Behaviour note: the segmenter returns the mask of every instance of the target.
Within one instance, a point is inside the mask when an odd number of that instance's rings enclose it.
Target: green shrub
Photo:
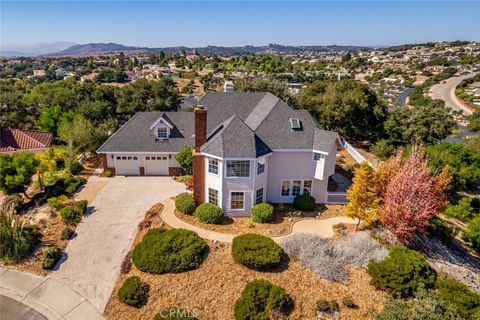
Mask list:
[[[200,221],[207,224],[221,224],[224,220],[224,215],[222,209],[218,206],[214,204],[210,203],[204,203],[197,207],[195,211],[195,215],[199,221]]]
[[[193,214],[195,211],[196,206],[195,203],[194,196],[188,193],[184,193],[179,195],[178,195],[175,200],[175,205],[177,210],[183,213],[188,214]]]
[[[65,223],[69,225],[74,225],[78,224],[81,220],[86,211],[87,205],[87,201],[85,200],[81,200],[83,201],[78,201],[64,207],[60,210],[60,214]]]
[[[70,163],[68,163],[67,168],[67,170],[70,174],[75,175],[76,175],[82,172],[84,168],[83,167],[78,161],[74,161]]]
[[[470,198],[464,197],[459,201],[457,205],[455,205],[449,204],[446,209],[445,208],[444,214],[449,217],[459,219],[463,221],[467,221],[475,217],[475,212],[474,208],[472,204],[473,203],[475,198]]]
[[[56,247],[53,247],[49,249],[44,253],[43,258],[42,268],[46,270],[52,270],[56,264],[60,259],[62,256],[62,252],[60,248]]]
[[[197,318],[191,315],[189,311],[184,309],[170,308],[166,308],[162,309],[155,315],[154,320],[197,320]]]
[[[55,209],[60,210],[65,204],[68,199],[69,198],[65,195],[61,195],[57,197],[52,197],[47,200],[48,204],[55,208]]]
[[[39,242],[39,233],[35,227],[30,225],[26,225],[13,213],[2,212],[0,215],[0,259],[6,263],[14,263],[28,256],[34,249]]]
[[[265,203],[259,203],[261,204],[254,205],[251,209],[251,217],[253,221],[260,223],[267,223],[272,221],[274,216],[273,211],[273,207],[271,204]]]
[[[192,150],[188,147],[184,147],[176,156],[175,158],[180,165],[182,169],[183,174],[186,175],[192,175],[193,173],[193,157]]]
[[[306,211],[313,211],[315,208],[315,200],[312,196],[306,195],[299,195],[294,198],[294,206],[297,210]]]
[[[236,301],[234,309],[234,316],[236,320],[265,319],[265,320],[269,319],[273,311],[287,314],[293,305],[293,303],[291,299],[285,291],[285,290],[265,280],[253,280],[246,285],[242,293],[240,298]]]
[[[459,320],[463,319],[453,307],[449,304],[444,302],[435,291],[427,291],[421,285],[415,294],[415,299],[404,300],[402,299],[391,299],[386,302],[381,312],[374,315],[374,320]]]
[[[436,286],[439,297],[445,301],[443,302],[450,304],[464,319],[478,319],[480,316],[480,294],[474,292],[462,283],[454,279],[441,277],[437,279]]]
[[[343,305],[346,307],[354,309],[358,308],[358,306],[351,297],[344,297],[342,301]]]
[[[141,279],[137,276],[131,276],[125,280],[118,292],[118,297],[120,301],[131,306],[135,306],[139,305],[142,300],[143,296],[143,291]]]
[[[137,244],[132,253],[132,260],[136,267],[142,271],[159,274],[172,272],[173,273],[184,271],[198,267],[202,261],[207,245],[205,241],[198,236],[195,232],[183,229],[175,229],[167,230],[160,228],[155,229],[150,229],[139,244]]]
[[[457,232],[454,228],[451,227],[448,223],[441,219],[437,217],[434,217],[431,221],[431,225],[428,229],[428,232],[430,236],[432,236],[436,237],[446,244],[451,244]]]
[[[468,223],[467,228],[464,233],[464,237],[471,245],[475,250],[480,252],[480,217],[477,217],[473,219]]]
[[[377,141],[370,149],[371,152],[377,157],[381,160],[385,160],[387,159],[393,155],[395,150],[393,146],[386,140],[384,139],[380,139],[382,140]]]
[[[329,300],[321,299],[316,302],[316,311],[319,312],[331,313],[338,312],[339,310],[339,306],[337,302],[333,300]]]
[[[75,233],[76,232],[72,229],[67,227],[62,230],[61,237],[62,240],[68,240],[72,238]]]
[[[112,171],[107,169],[103,170],[103,171],[101,175],[103,177],[112,177]]]
[[[271,238],[256,234],[244,234],[234,238],[232,244],[232,255],[235,261],[249,268],[263,270],[276,267],[280,265],[284,254],[280,246],[274,242]]]
[[[395,246],[390,249],[389,255],[383,260],[378,262],[372,260],[368,266],[368,272],[372,277],[371,284],[378,288],[386,291],[397,297],[407,297],[412,295],[417,289],[420,284],[423,284],[426,288],[430,288],[434,286],[436,276],[435,272],[430,268],[427,261],[420,253],[401,246]]]
[[[76,191],[80,185],[81,185],[86,182],[85,181],[83,178],[79,177],[70,176],[65,179],[63,183],[64,183],[65,193],[68,195],[73,195]]]

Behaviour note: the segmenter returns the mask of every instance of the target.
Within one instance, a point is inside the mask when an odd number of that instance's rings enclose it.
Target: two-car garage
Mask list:
[[[143,174],[147,176],[163,176],[169,174],[169,159],[172,157],[169,155],[160,155],[136,156],[116,155],[114,159],[114,165],[116,174],[118,175],[137,176],[142,175],[142,169],[144,170]]]

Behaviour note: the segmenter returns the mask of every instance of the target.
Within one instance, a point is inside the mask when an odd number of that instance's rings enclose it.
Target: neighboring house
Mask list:
[[[36,77],[45,77],[46,75],[46,71],[42,69],[37,69],[39,70],[33,70],[33,76]]]
[[[208,202],[218,204],[228,216],[248,215],[252,206],[259,202],[291,203],[297,194],[310,194],[320,203],[327,203],[327,189],[329,177],[334,174],[337,148],[343,147],[338,133],[323,130],[306,110],[295,110],[273,94],[262,92],[227,92],[223,93],[208,93],[200,100],[195,112],[139,112],[103,144],[96,153],[103,154],[104,166],[117,174],[138,175],[177,175],[180,170],[174,156],[185,146],[193,147],[194,195],[197,203]]]
[[[64,77],[70,75],[70,72],[69,72],[65,70],[60,68],[61,69],[56,69],[55,72],[55,76],[58,77]]]
[[[48,147],[52,139],[52,134],[48,132],[36,131],[31,130],[13,129],[0,129],[0,154],[11,153],[26,151],[30,152],[37,153],[43,152],[44,149]]]

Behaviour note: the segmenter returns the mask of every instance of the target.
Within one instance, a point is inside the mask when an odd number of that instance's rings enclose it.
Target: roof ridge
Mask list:
[[[44,146],[44,144],[35,138],[26,133],[27,132],[24,132],[28,130],[18,129],[12,129],[16,131],[17,131],[21,134],[29,139],[33,140],[34,141],[42,146]]]
[[[247,124],[247,121],[251,122],[251,121],[255,120],[250,117],[255,117],[251,114],[253,114],[255,110],[259,110],[256,108],[259,107],[260,103],[264,102],[265,100],[264,99],[268,97],[270,99],[276,99],[276,102],[269,108],[267,113],[263,115],[259,123],[255,124],[251,124],[255,127],[250,129],[255,132],[258,129],[272,111],[277,105],[280,101],[284,101],[278,97],[267,91],[266,91],[264,96],[258,101],[252,109],[252,110],[246,118],[245,120],[245,124],[250,127],[250,126],[251,125]],[[264,110],[263,108],[262,111]]]
[[[119,128],[116,132],[112,133],[108,139],[94,152],[96,152],[98,153],[104,146],[105,145],[119,132],[126,127],[127,124],[139,114],[141,113],[139,112],[137,112]]]

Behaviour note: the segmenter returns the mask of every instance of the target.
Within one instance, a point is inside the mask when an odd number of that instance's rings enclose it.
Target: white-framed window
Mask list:
[[[245,193],[243,192],[231,192],[230,197],[230,206],[232,210],[243,210],[244,208],[245,197]]]
[[[257,175],[260,175],[264,173],[265,171],[265,160],[263,159],[258,161],[257,162]]]
[[[218,190],[212,189],[213,188],[208,188],[208,202],[213,204],[218,205]]]
[[[249,177],[250,173],[250,161],[248,160],[228,160],[227,163],[226,176],[229,177]]]
[[[293,180],[292,183],[292,196],[295,196],[300,195],[301,190],[301,186],[302,182],[301,180]]]
[[[160,139],[167,139],[168,137],[168,131],[167,127],[163,127],[161,126],[157,128],[157,138]]]
[[[323,159],[325,159],[325,155],[323,154],[318,153],[314,153],[314,159],[315,161],[319,161]]]
[[[261,188],[256,191],[255,204],[258,204],[264,202],[263,200],[264,194],[264,190],[265,189]]]
[[[303,194],[307,195],[311,195],[312,187],[312,180],[304,180],[303,183]]]
[[[281,196],[289,196],[290,194],[290,180],[284,180],[283,182],[282,180],[281,191]]]
[[[208,164],[208,172],[213,174],[218,175],[218,160],[214,159],[209,159]]]
[[[294,197],[301,194],[311,195],[313,182],[312,180],[282,180],[281,183],[281,196],[284,197]]]

